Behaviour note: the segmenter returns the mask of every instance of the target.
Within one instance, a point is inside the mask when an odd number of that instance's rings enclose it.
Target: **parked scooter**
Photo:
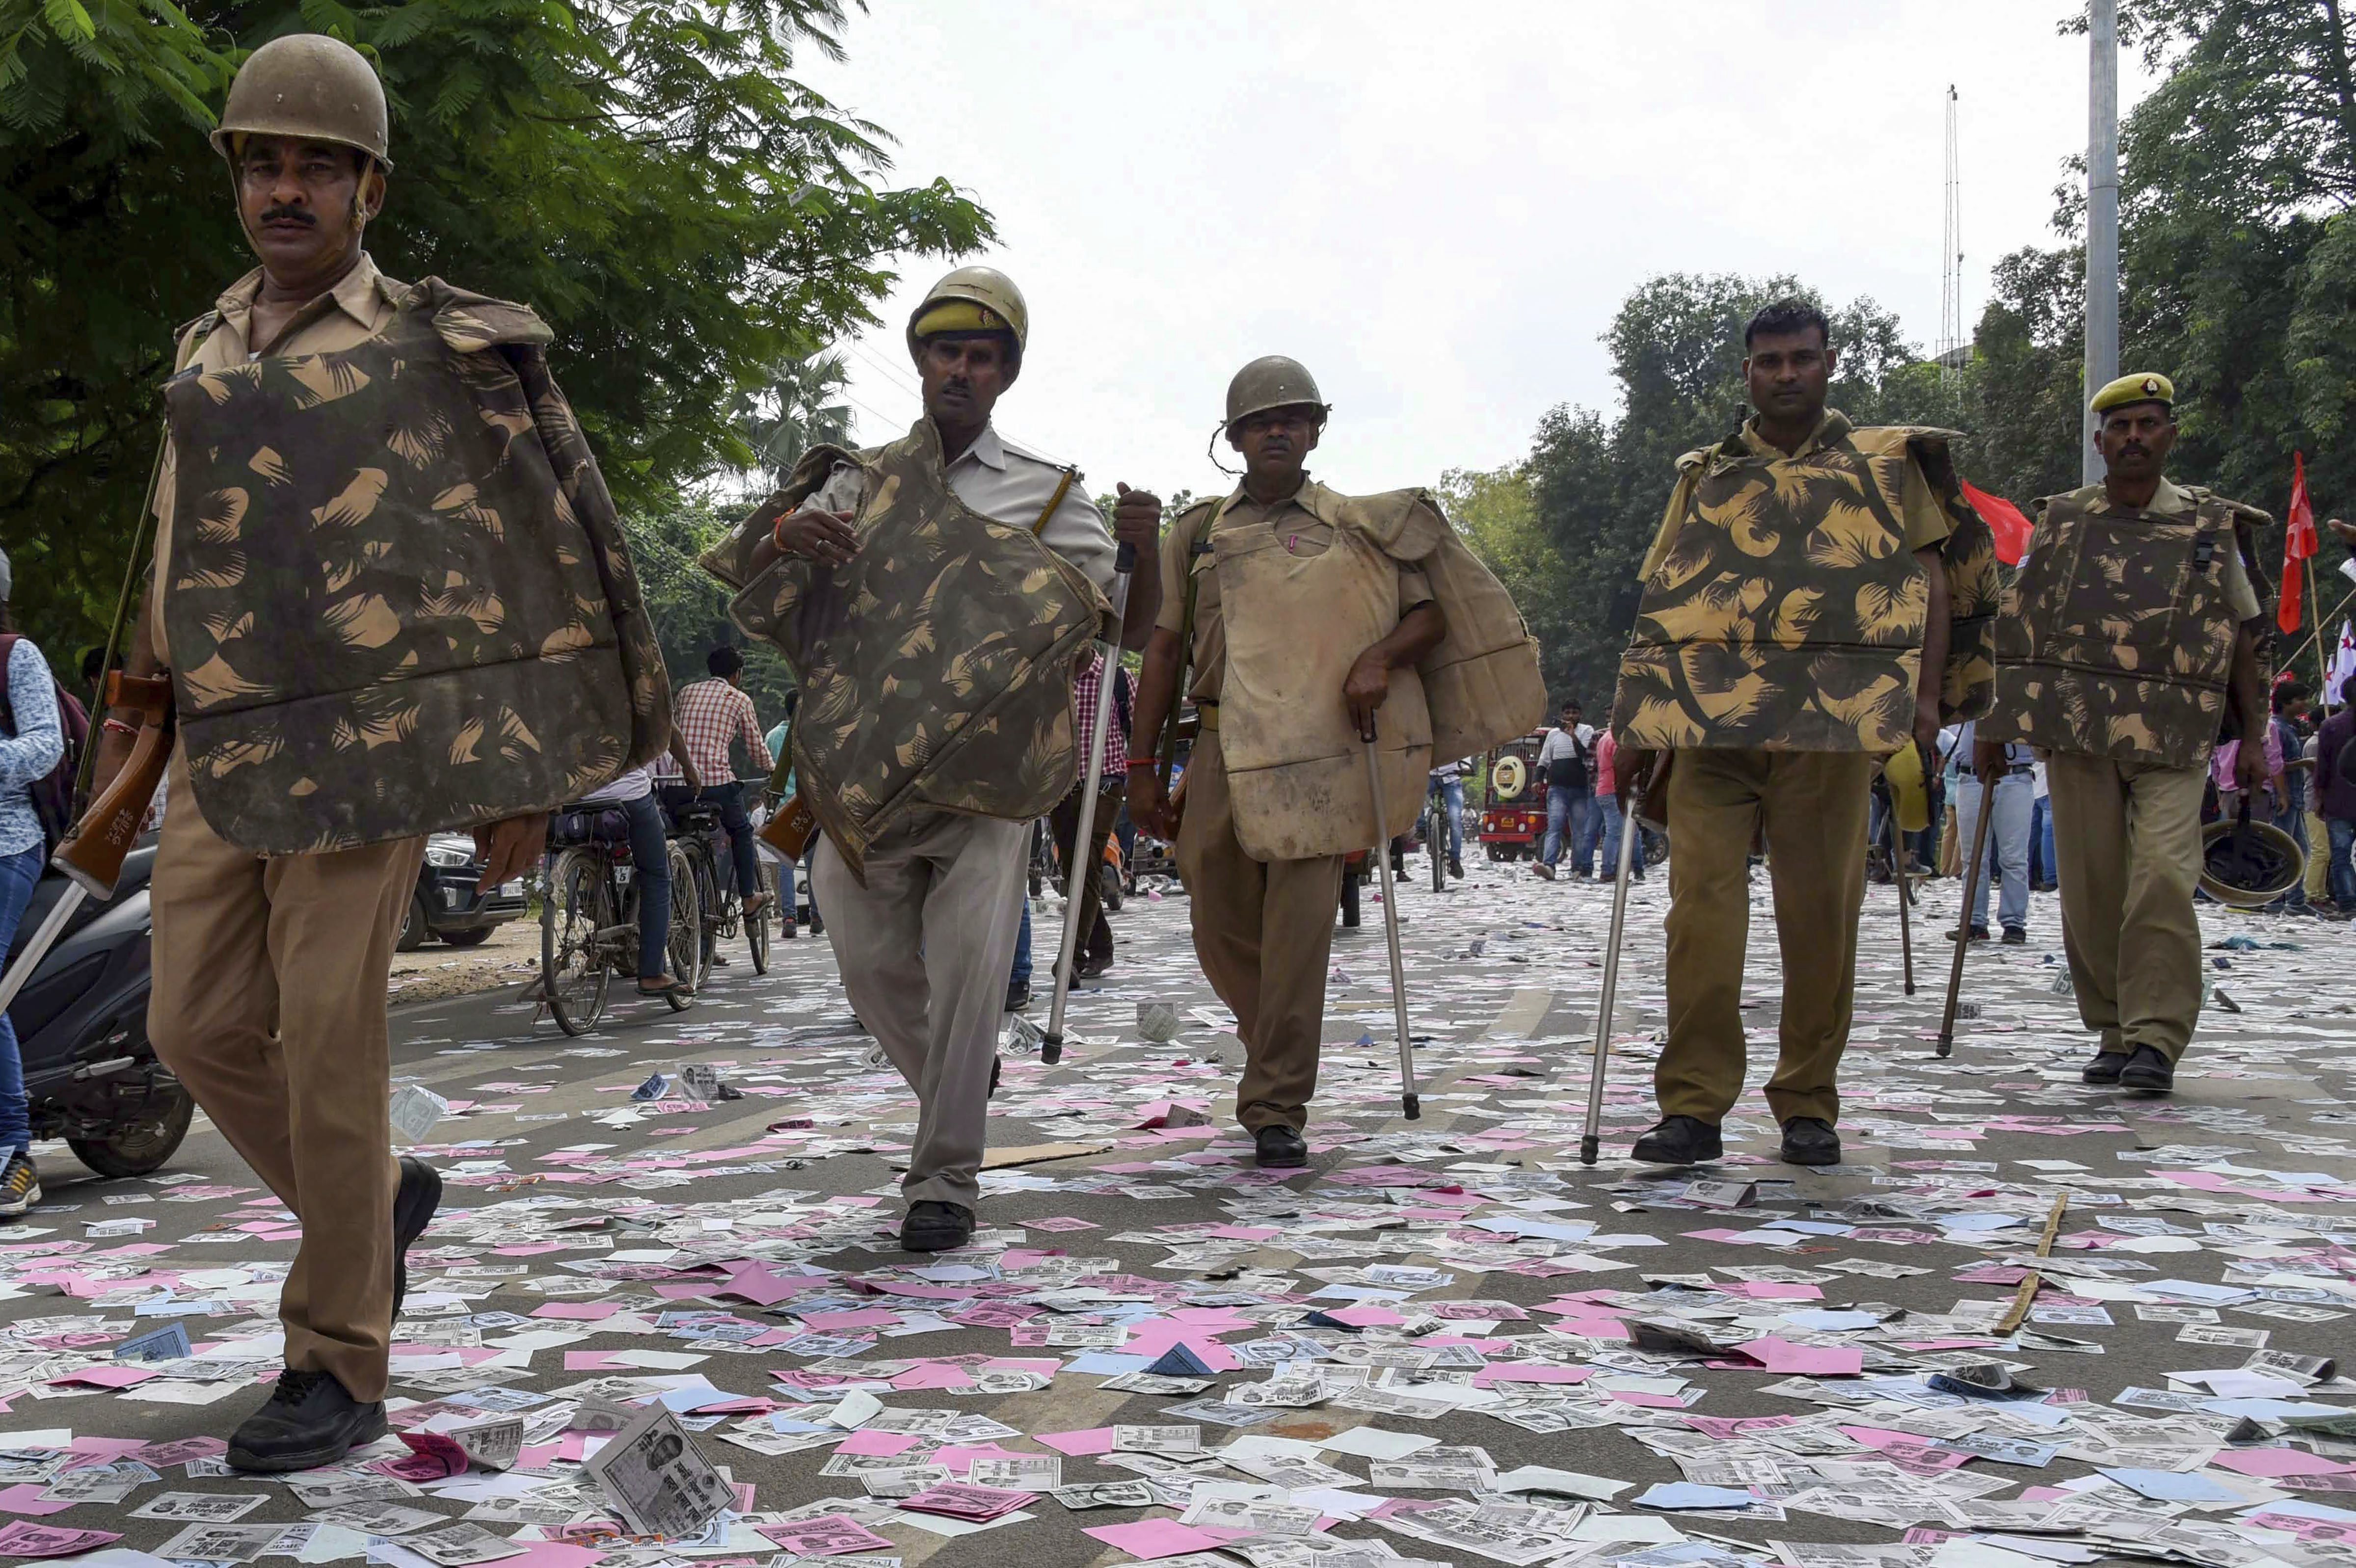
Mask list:
[[[183,1141],[195,1108],[187,1089],[158,1062],[145,1028],[151,982],[149,881],[156,849],[152,837],[128,853],[111,898],[84,901],[7,1011],[16,1029],[35,1138],[63,1138],[81,1163],[105,1178],[142,1176],[163,1166]],[[11,962],[71,885],[66,876],[51,872],[37,884],[18,927]]]

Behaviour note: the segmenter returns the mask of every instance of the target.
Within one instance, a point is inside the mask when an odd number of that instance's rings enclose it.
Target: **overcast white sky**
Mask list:
[[[1940,327],[1944,90],[1959,90],[1966,324],[1977,319],[1990,262],[2027,243],[2051,243],[2052,191],[2086,131],[2086,44],[2055,30],[2072,0],[1769,0],[1769,4],[1338,0],[877,0],[848,30],[849,63],[806,62],[810,83],[897,136],[895,184],[943,176],[993,211],[1001,241],[984,259],[1015,277],[1033,311],[1024,375],[998,408],[1002,432],[1085,469],[1090,487],[1224,488],[1203,453],[1231,374],[1254,356],[1286,352],[1310,366],[1335,413],[1313,471],[1350,492],[1434,483],[1444,468],[1494,466],[1523,455],[1540,414],[1560,401],[1608,407],[1616,393],[1598,336],[1628,292],[1658,272],[1794,272],[1837,302],[1869,294],[1893,310],[1926,353]],[[939,267],[916,261],[880,313],[889,325],[848,345],[859,439],[896,434],[919,411],[900,327]],[[2134,59],[2121,62],[2129,103],[2146,84]]]

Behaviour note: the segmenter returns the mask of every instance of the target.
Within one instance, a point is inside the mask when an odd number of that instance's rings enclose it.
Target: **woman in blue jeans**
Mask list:
[[[5,709],[0,715],[0,955],[9,947],[48,858],[45,834],[28,789],[55,768],[65,752],[53,677],[39,649],[29,640],[12,635],[5,607],[11,581],[6,557],[0,553],[0,642],[6,643]],[[22,1062],[14,1025],[0,1014],[0,1148],[6,1162],[0,1166],[0,1219],[20,1218],[42,1196],[37,1169],[29,1152],[31,1138]]]

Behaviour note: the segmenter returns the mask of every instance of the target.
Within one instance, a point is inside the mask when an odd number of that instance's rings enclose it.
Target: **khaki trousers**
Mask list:
[[[1235,1013],[1247,1057],[1235,1106],[1237,1120],[1248,1131],[1278,1125],[1302,1129],[1315,1086],[1322,1039],[1325,984],[1342,877],[1342,857],[1260,862],[1246,854],[1236,833],[1228,784],[1215,731],[1199,734],[1187,768],[1183,817],[1174,853],[1189,895],[1192,933],[1199,960],[1218,997]]]
[[[869,848],[862,887],[830,843],[819,842],[810,858],[810,879],[849,1002],[919,1099],[918,1124],[902,1190],[907,1201],[936,1200],[975,1209],[987,1133],[990,1083],[1021,917],[1030,824],[939,811],[919,811],[886,833]]]
[[[1111,931],[1101,903],[1101,870],[1105,847],[1125,799],[1125,779],[1112,782],[1099,792],[1091,824],[1090,845],[1076,860],[1072,842],[1077,831],[1080,793],[1077,787],[1054,807],[1050,819],[1058,854],[1068,876],[1076,865],[1085,871],[1078,883],[1082,897],[1076,956],[1086,955],[1109,962],[1113,956]],[[1050,949],[1060,951],[1061,923],[1055,923]]]
[[[2330,859],[2329,828],[2314,802],[2320,787],[2317,781],[2309,779],[2309,802],[2305,813],[2308,850],[2304,870],[2304,891],[2310,905],[2319,910],[2333,902],[2328,883]]]
[[[2099,1034],[2102,1051],[2125,1053],[2148,1044],[2175,1062],[2192,1035],[2201,1006],[2203,955],[2193,897],[2202,862],[2201,813],[2208,770],[2170,767],[2058,752],[2048,760],[2049,795],[2054,828],[2066,954],[2083,1023]]]
[[[1748,859],[1756,829],[1764,826],[1783,977],[1778,1067],[1764,1093],[1778,1122],[1804,1115],[1836,1122],[1839,1104],[1835,1077],[1850,1029],[1873,758],[1853,753],[1692,750],[1677,752],[1669,782],[1671,906],[1666,923],[1667,1040],[1655,1071],[1656,1095],[1663,1116],[1686,1115],[1716,1125],[1740,1097],[1747,1050],[1740,1005],[1749,925]]]
[[[425,842],[421,837],[338,852],[262,858],[220,839],[200,816],[180,750],[170,759],[168,801],[151,885],[153,983],[147,1029],[159,1058],[184,1083],[237,1153],[302,1221],[302,1239],[280,1301],[287,1367],[328,1372],[363,1403],[384,1398],[392,1319],[392,1206],[398,1171],[391,1153],[388,977],[393,942],[414,891]]]

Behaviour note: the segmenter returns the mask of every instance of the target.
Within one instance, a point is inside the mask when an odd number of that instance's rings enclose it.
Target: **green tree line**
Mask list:
[[[656,577],[666,584],[723,476],[776,463],[797,367],[873,316],[902,259],[965,253],[991,237],[988,213],[943,181],[894,186],[884,131],[845,112],[796,78],[806,50],[839,59],[851,6],[834,0],[418,0],[359,5],[327,0],[0,0],[0,542],[14,559],[16,618],[64,669],[105,635],[158,440],[158,384],[169,371],[175,333],[253,264],[234,218],[229,176],[206,141],[237,65],[254,47],[290,31],[327,31],[358,46],[382,76],[391,105],[393,174],[387,213],[369,232],[371,254],[396,279],[433,276],[533,305],[556,331],[553,365]],[[685,677],[701,673],[701,591],[662,600],[667,647]]]
[[[2284,517],[2296,451],[2304,453],[2318,517],[2356,512],[2356,239],[2355,12],[2329,0],[2128,0],[2122,29],[2161,80],[2122,124],[2122,367],[2169,374],[2178,389],[2180,437],[2171,471]],[[1799,278],[1673,274],[1651,279],[1628,296],[1602,337],[1620,396],[1614,411],[1561,405],[1542,418],[1526,459],[1493,472],[1451,472],[1442,483],[1459,528],[1514,591],[1543,647],[1549,685],[1596,710],[1607,703],[1641,591],[1636,570],[1661,520],[1677,455],[1724,437],[1748,412],[1740,374],[1741,325],[1761,304],[1797,296],[1826,309],[1841,355],[1831,401],[1858,422],[1916,423],[1959,431],[1958,466],[1978,486],[2022,505],[2079,484],[2083,379],[2083,175],[2073,175],[2057,193],[2056,244],[2017,251],[1996,264],[1969,363],[1951,371],[1923,361],[1890,315],[1868,298],[1836,306]],[[2330,571],[2345,552],[2326,537],[2319,587],[2332,626],[2345,581]],[[2261,543],[2270,572],[2282,560],[2279,525]]]

